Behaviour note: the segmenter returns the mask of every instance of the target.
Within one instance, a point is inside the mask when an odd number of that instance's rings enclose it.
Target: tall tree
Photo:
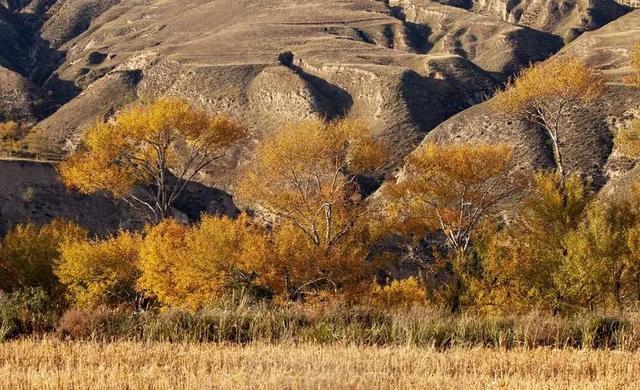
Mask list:
[[[576,229],[582,219],[583,213],[589,201],[589,195],[585,185],[581,178],[575,174],[568,175],[563,189],[559,187],[559,178],[555,172],[536,174],[533,189],[524,201],[514,219],[509,225],[485,236],[479,249],[483,268],[482,286],[476,290],[476,299],[481,306],[496,308],[512,312],[516,310],[547,309],[557,312],[562,310],[566,300],[564,292],[558,284],[558,275],[568,251],[566,237]]]
[[[230,146],[245,136],[244,129],[225,116],[211,116],[201,110],[193,108],[183,100],[171,98],[162,98],[150,104],[135,106],[118,115],[113,122],[97,124],[87,132],[81,148],[60,166],[60,173],[65,184],[84,193],[93,193],[104,190],[134,206],[142,208],[153,222],[157,222],[169,215],[171,207],[185,189],[188,183],[215,161],[223,157]],[[141,185],[151,189],[151,197],[138,190]]]
[[[516,190],[515,182],[510,182],[508,173],[512,165],[512,151],[510,147],[502,145],[478,145],[462,144],[446,145],[428,144],[408,157],[404,170],[397,180],[386,189],[389,214],[395,226],[403,233],[418,240],[429,232],[440,231],[444,237],[447,248],[446,260],[453,277],[450,288],[452,311],[459,311],[463,285],[463,275],[471,244],[484,222],[494,216],[500,211],[499,204]]]
[[[603,199],[592,203],[587,210],[584,219],[576,229],[568,234],[565,240],[567,252],[558,276],[558,282],[564,293],[573,303],[595,309],[596,305],[606,305],[612,303],[620,309],[630,290],[626,282],[627,276],[635,271],[633,256],[629,234],[637,228],[638,217],[631,203],[623,200],[614,201]]]
[[[566,173],[561,146],[564,126],[567,126],[567,115],[577,106],[587,106],[599,97],[603,92],[604,82],[600,75],[578,59],[567,57],[560,57],[528,68],[521,72],[519,76],[512,80],[504,91],[498,93],[492,101],[492,107],[503,115],[516,120],[526,120],[538,125],[544,130],[552,149],[556,170],[560,178],[559,185],[563,186]]]
[[[362,196],[357,180],[359,175],[377,170],[386,160],[386,149],[373,138],[369,129],[354,121],[341,121],[326,123],[319,121],[308,121],[285,128],[265,139],[258,149],[255,158],[246,171],[239,186],[239,195],[258,205],[276,219],[276,238],[281,279],[294,300],[306,290],[325,284],[336,286],[345,281],[344,275],[362,265],[367,252],[362,247],[362,240],[356,239],[370,211],[367,199]],[[329,266],[330,261],[344,263]]]

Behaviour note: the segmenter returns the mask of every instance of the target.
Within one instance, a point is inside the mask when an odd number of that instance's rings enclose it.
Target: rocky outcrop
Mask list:
[[[22,123],[29,124],[33,124],[47,114],[50,108],[48,104],[48,99],[44,92],[30,81],[19,74],[6,68],[0,67],[0,122],[11,120]]]
[[[554,33],[568,42],[576,38],[586,31],[591,31],[599,28],[629,12],[638,5],[636,0],[486,0],[439,0],[438,2],[470,10],[476,13],[502,19],[509,22],[541,31]]]
[[[41,163],[26,161],[0,161],[0,228],[1,233],[16,223],[23,222],[45,223],[54,218],[64,218],[74,221],[90,228],[95,234],[104,234],[119,228],[128,228],[139,226],[140,221],[134,214],[125,207],[112,201],[107,196],[84,196],[66,191],[58,179],[55,166],[49,163]]]

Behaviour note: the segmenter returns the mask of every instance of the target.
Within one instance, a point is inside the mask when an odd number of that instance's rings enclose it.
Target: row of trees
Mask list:
[[[241,170],[235,195],[254,206],[257,218],[245,214],[236,219],[205,215],[200,223],[188,227],[172,218],[172,207],[190,181],[209,170],[248,133],[228,117],[212,116],[177,99],[165,98],[129,109],[109,123],[100,123],[88,131],[82,147],[59,167],[65,185],[85,193],[106,191],[140,209],[150,222],[144,232],[121,232],[105,239],[91,238],[84,229],[60,221],[44,227],[20,226],[5,237],[0,248],[0,289],[7,291],[38,286],[79,306],[130,304],[139,308],[154,304],[195,309],[205,305],[238,288],[257,297],[299,300],[330,291],[357,300],[373,295],[387,302],[396,302],[398,296],[412,300],[426,298],[455,312],[470,307],[488,311],[540,308],[561,312],[582,307],[620,306],[640,300],[640,216],[637,197],[611,201],[593,196],[587,182],[565,167],[561,149],[568,113],[578,106],[587,106],[601,96],[605,84],[598,74],[578,60],[563,57],[526,70],[492,101],[495,115],[534,123],[547,134],[556,169],[529,175],[516,167],[513,148],[508,145],[426,144],[409,156],[401,173],[372,196],[364,196],[359,183],[364,175],[375,175],[386,162],[387,149],[364,125],[353,121],[309,121],[286,127],[262,140],[251,162]],[[384,271],[401,257],[419,268],[421,291],[415,278],[386,287],[371,287],[374,279],[385,283]],[[632,126],[618,136],[619,148],[635,158],[640,151],[640,126]]]

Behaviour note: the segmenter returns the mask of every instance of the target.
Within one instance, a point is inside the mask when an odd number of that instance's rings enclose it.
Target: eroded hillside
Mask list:
[[[62,157],[77,146],[83,130],[95,120],[106,120],[128,103],[164,94],[181,96],[214,112],[228,112],[250,127],[252,137],[240,148],[198,181],[233,191],[235,168],[246,160],[263,135],[288,122],[313,117],[329,118],[348,117],[364,119],[388,144],[393,153],[388,172],[400,166],[405,156],[426,139],[505,140],[517,144],[524,165],[543,166],[550,161],[543,138],[523,124],[495,122],[482,103],[510,76],[529,63],[543,60],[559,51],[582,58],[609,74],[609,93],[594,112],[576,114],[565,147],[572,164],[604,181],[615,171],[630,167],[612,157],[611,131],[634,115],[639,98],[620,82],[628,64],[627,50],[640,38],[640,11],[632,11],[633,0],[596,0],[450,1],[402,0],[370,1],[285,0],[251,1],[196,0],[188,2],[152,0],[0,0],[0,117],[34,125],[27,139],[32,152]]]

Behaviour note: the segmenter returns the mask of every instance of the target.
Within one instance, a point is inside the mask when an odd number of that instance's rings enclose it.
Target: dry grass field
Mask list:
[[[636,388],[640,387],[640,354],[620,351],[553,349],[516,350],[455,348],[442,352],[414,347],[364,347],[333,345],[277,345],[255,344],[242,347],[216,344],[114,343],[67,343],[53,340],[37,341],[24,340],[0,345],[0,389],[148,389],[259,388],[271,389],[324,388],[370,389],[375,388],[451,388],[457,389],[490,388],[569,388],[603,388],[607,389]]]

